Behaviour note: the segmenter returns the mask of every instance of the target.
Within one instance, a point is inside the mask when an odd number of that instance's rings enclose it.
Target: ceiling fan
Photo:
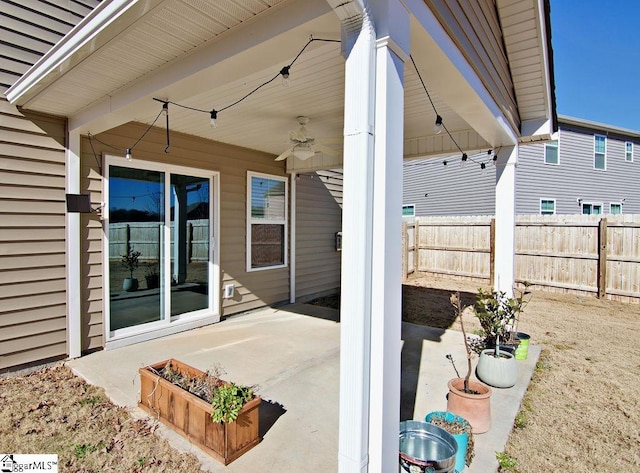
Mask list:
[[[280,161],[285,159],[291,155],[299,159],[305,160],[311,158],[317,153],[323,153],[332,155],[336,155],[337,151],[320,143],[310,134],[306,128],[309,118],[305,116],[298,116],[297,120],[300,126],[299,130],[290,131],[289,138],[293,145],[277,157],[274,161]]]

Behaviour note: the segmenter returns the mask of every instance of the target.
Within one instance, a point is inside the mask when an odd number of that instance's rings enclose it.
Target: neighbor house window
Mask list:
[[[626,142],[625,145],[625,159],[628,163],[633,161],[633,143],[631,142]]]
[[[545,147],[544,162],[547,164],[559,164],[558,153],[558,140],[545,143]]]
[[[606,168],[606,137],[602,135],[594,135],[594,169],[605,170]]]
[[[540,214],[543,215],[554,215],[555,213],[555,199],[541,199],[540,204]]]
[[[610,203],[610,214],[612,214],[617,215],[622,214],[622,204],[620,203]]]
[[[287,180],[281,177],[248,172],[247,188],[247,271],[273,268],[287,266],[287,225],[288,193]]]
[[[582,214],[596,214],[594,215],[602,214],[602,204],[600,203],[582,203]]]
[[[402,208],[402,216],[405,217],[415,217],[415,205],[411,204],[412,205],[403,205]]]

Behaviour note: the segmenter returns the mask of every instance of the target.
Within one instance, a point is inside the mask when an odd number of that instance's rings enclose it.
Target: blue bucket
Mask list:
[[[466,465],[466,459],[469,437],[467,433],[462,433],[460,434],[451,434],[454,438],[457,444],[457,451],[455,461],[455,472],[458,473],[463,471]],[[426,415],[425,421],[430,423],[432,419],[440,419],[449,422],[460,422],[458,423],[469,425],[467,420],[450,412],[442,411],[434,411]]]

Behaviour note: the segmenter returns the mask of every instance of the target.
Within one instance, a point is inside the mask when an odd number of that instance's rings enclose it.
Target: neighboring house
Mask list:
[[[520,145],[516,175],[516,213],[520,215],[529,214],[549,215],[558,214],[640,214],[640,190],[637,184],[640,180],[640,132],[566,116],[558,116],[558,133],[551,142]],[[405,216],[490,215],[495,211],[495,188],[496,170],[490,155],[482,152],[470,155],[476,162],[467,161],[463,166],[458,156],[410,161],[404,163],[403,207]],[[481,162],[487,163],[483,171],[480,167]]]
[[[513,285],[515,161],[522,143],[549,140],[556,129],[548,0],[448,0],[230,0],[225,2],[104,0],[11,85],[2,104],[4,148],[0,162],[0,315],[3,368],[64,356],[76,357],[95,349],[109,349],[219,321],[230,314],[318,295],[341,287],[340,471],[391,471],[396,468],[400,394],[401,246],[402,160],[482,148],[499,149],[497,163],[503,170],[495,188],[502,204],[496,213],[496,275],[502,290]],[[310,147],[340,136],[336,155],[326,152],[274,161],[288,146],[299,115],[311,118],[307,128],[320,140]],[[124,290],[122,254],[140,250],[141,264],[159,268],[159,289],[142,284],[134,296]],[[79,213],[73,202],[88,194],[93,212]],[[428,123],[446,123],[446,134],[436,134]],[[28,23],[38,24],[31,7],[22,12]],[[342,252],[336,251],[336,232],[342,231]],[[197,220],[188,217],[192,208],[200,208]],[[292,81],[289,88],[281,86],[280,75]],[[142,271],[133,264],[134,277],[142,279]]]

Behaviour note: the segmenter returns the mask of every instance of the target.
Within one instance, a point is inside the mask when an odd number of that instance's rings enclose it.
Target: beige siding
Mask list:
[[[461,0],[425,0],[438,19],[441,24],[477,73],[480,79],[516,130],[520,129],[520,120],[518,112],[512,78],[509,69],[500,26],[495,0],[479,0],[475,1]]]
[[[314,296],[332,292],[337,292],[340,286],[341,253],[335,249],[335,233],[341,231],[342,171],[320,171],[316,173],[301,175],[296,184],[297,204],[296,221],[296,298],[305,301]]]
[[[274,156],[254,151],[177,133],[171,133],[171,147],[168,155],[163,152],[165,144],[165,130],[153,128],[134,149],[134,160],[145,160],[215,171],[220,174],[220,260],[222,272],[222,285],[235,284],[235,298],[223,301],[223,316],[289,300],[289,268],[246,272],[246,222],[247,170],[284,177],[284,164],[274,162]],[[83,278],[83,350],[98,348],[103,345],[102,257],[103,239],[102,223],[96,214],[83,215],[83,250],[87,256],[82,268]],[[110,147],[94,141],[95,157],[86,136],[82,141],[82,192],[89,192],[93,203],[97,206],[102,199],[102,178],[97,164],[103,154],[123,155],[124,149],[131,146],[146,130],[146,125],[128,124],[96,137]]]
[[[65,142],[65,123],[62,119],[33,114],[24,115],[2,98],[0,103],[0,370],[66,354],[65,184],[64,146]]]

